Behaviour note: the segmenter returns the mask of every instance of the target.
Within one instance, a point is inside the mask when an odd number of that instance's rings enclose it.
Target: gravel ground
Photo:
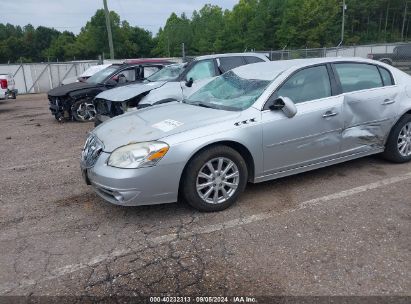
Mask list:
[[[119,295],[142,295],[275,296],[282,295],[307,296],[411,296],[411,164],[393,165],[375,156],[287,178],[255,185],[250,184],[239,202],[227,211],[212,214],[200,213],[180,203],[145,207],[119,207],[104,202],[83,182],[79,168],[79,157],[87,132],[93,128],[93,123],[58,123],[48,112],[46,95],[25,95],[14,101],[0,102],[0,295],[91,295],[96,296]]]

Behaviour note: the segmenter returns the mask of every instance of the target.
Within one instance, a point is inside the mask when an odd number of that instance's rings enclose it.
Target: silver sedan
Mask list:
[[[199,210],[206,211],[220,211],[233,204],[246,187],[247,182],[258,183],[331,165],[374,154],[380,153],[388,160],[399,163],[411,161],[411,77],[395,68],[376,61],[354,58],[324,58],[316,59],[261,63],[240,67],[218,77],[182,102],[173,102],[147,108],[111,119],[92,131],[87,140],[82,154],[81,167],[85,179],[103,199],[114,204],[130,206],[176,202],[180,198]]]

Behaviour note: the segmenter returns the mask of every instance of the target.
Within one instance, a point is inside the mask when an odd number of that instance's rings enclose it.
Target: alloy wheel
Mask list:
[[[78,107],[76,110],[77,117],[84,121],[90,120],[94,120],[94,119],[96,115],[96,110],[92,102],[82,102]]]
[[[397,145],[400,155],[404,157],[408,157],[411,156],[411,122],[408,123],[402,128],[399,134],[398,141],[398,145]]]
[[[233,161],[224,157],[219,157],[210,160],[205,164],[203,166],[200,170],[197,177],[196,186],[197,192],[203,201],[210,204],[220,204],[225,202],[234,195],[239,185],[240,179],[239,169]]]

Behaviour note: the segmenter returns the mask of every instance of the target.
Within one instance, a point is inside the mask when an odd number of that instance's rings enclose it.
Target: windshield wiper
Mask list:
[[[201,103],[201,102],[197,104],[198,106],[206,108],[213,108],[213,107],[207,104],[203,103]]]
[[[211,106],[211,105],[197,101],[192,101],[185,99],[184,98],[181,102],[186,104],[195,105],[193,106],[198,106],[206,108],[215,108]]]

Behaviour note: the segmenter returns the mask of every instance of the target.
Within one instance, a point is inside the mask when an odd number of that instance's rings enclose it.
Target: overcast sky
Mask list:
[[[103,0],[1,0],[1,14],[0,23],[9,23],[23,26],[29,23],[36,27],[41,25],[49,27],[53,27],[61,31],[68,30],[77,34],[86,23],[94,14],[96,10],[103,7]],[[109,9],[117,12],[120,16],[122,20],[127,20],[131,25],[141,27],[149,30],[155,34],[165,23],[170,14],[174,12],[179,15],[184,12],[190,17],[194,10],[198,10],[205,4],[210,3],[225,8],[231,9],[239,0],[108,0]]]

